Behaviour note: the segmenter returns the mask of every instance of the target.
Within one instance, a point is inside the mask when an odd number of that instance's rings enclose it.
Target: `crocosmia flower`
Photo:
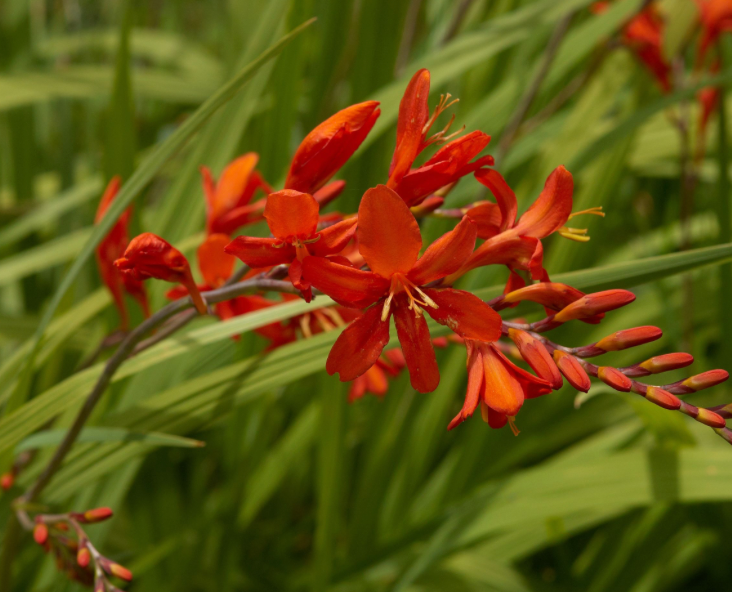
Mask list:
[[[362,143],[372,128],[380,114],[377,101],[367,101],[346,108],[338,112],[316,127],[305,137],[293,157],[284,188],[312,194],[325,185],[348,160]]]
[[[302,278],[302,260],[309,255],[327,256],[336,254],[343,250],[356,231],[356,219],[352,218],[341,221],[319,231],[319,205],[312,195],[293,190],[283,190],[272,194],[268,197],[264,213],[267,223],[274,238],[262,238],[243,236],[238,237],[226,247],[225,252],[238,258],[252,268],[264,268],[282,264],[289,264],[289,276],[294,286],[300,290],[307,301],[312,299],[311,284]]]
[[[369,309],[344,330],[332,348],[325,368],[330,374],[339,373],[341,381],[350,381],[365,373],[378,359],[389,340],[389,319],[394,316],[398,336],[410,375],[412,386],[421,392],[431,392],[439,384],[439,372],[423,311],[464,338],[492,342],[500,337],[501,317],[488,305],[468,292],[447,288],[435,289],[427,286],[460,268],[472,252],[476,238],[475,224],[466,217],[455,228],[430,245],[421,257],[422,239],[417,221],[403,200],[388,187],[381,185],[365,192],[360,204],[357,231],[359,249],[371,271],[364,271],[321,257],[306,257],[303,263],[304,278],[315,287],[345,306]]]
[[[206,225],[208,234],[222,233],[229,235],[242,226],[261,220],[264,199],[251,203],[252,199],[258,190],[266,194],[271,193],[272,189],[264,180],[259,172],[255,170],[259,158],[257,154],[250,152],[236,159],[225,168],[217,183],[207,167],[201,167],[204,193],[206,199],[207,219]]]
[[[131,214],[131,208],[127,208],[122,214],[105,237],[101,240],[96,249],[95,253],[99,271],[103,281],[111,294],[120,316],[122,331],[128,330],[129,317],[124,298],[124,291],[138,301],[146,318],[150,315],[149,305],[146,292],[142,283],[133,277],[121,273],[114,263],[118,258],[122,256],[129,241],[128,232],[129,219]],[[120,177],[114,177],[110,181],[100,201],[95,218],[95,223],[99,223],[118,193],[121,182]]]
[[[722,33],[732,31],[732,3],[728,0],[695,0],[699,10],[702,29],[702,36],[699,44],[698,63],[702,62],[708,50],[718,39]]]
[[[449,102],[450,95],[443,96],[431,117],[428,104],[430,81],[430,72],[422,68],[413,77],[409,83],[400,104],[397,128],[397,142],[390,168],[387,186],[397,192],[409,206],[419,205],[427,196],[484,166],[493,165],[493,158],[488,155],[471,162],[490,142],[490,136],[480,131],[473,132],[445,144],[422,166],[412,169],[415,159],[426,147],[434,143],[443,143],[450,137],[446,135],[452,121],[442,130],[428,137],[429,131],[439,115],[455,102]]]
[[[200,314],[207,314],[207,308],[193,279],[188,261],[184,255],[163,239],[151,233],[143,233],[132,240],[125,251],[122,257],[115,261],[116,267],[127,275],[138,281],[142,281],[153,278],[175,283],[181,283],[187,288],[197,309]]]

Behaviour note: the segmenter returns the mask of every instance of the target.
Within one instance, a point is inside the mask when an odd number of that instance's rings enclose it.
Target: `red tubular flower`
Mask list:
[[[707,51],[717,40],[722,33],[732,31],[732,4],[727,0],[695,0],[699,10],[703,33],[701,38],[697,60],[699,66],[703,61]]]
[[[588,392],[591,387],[591,382],[587,373],[575,357],[557,349],[553,354],[554,359],[561,373],[574,388],[583,392]]]
[[[515,344],[520,352],[521,356],[540,378],[548,382],[553,390],[557,390],[562,387],[563,382],[561,374],[554,361],[544,345],[537,339],[527,332],[511,328],[508,332],[508,336]]]
[[[236,159],[227,166],[216,184],[208,167],[201,167],[201,172],[207,209],[207,234],[220,233],[229,235],[243,225],[254,223],[261,219],[265,201],[261,200],[252,205],[251,200],[258,190],[268,194],[272,192],[270,186],[265,182],[260,173],[255,170],[259,157],[256,153],[250,152]]]
[[[585,319],[603,313],[611,311],[629,304],[635,300],[635,295],[627,290],[616,289],[588,294],[570,304],[558,312],[552,319],[556,322],[563,323],[577,319]]]
[[[483,235],[489,237],[472,255],[459,270],[446,279],[447,283],[452,283],[458,278],[474,268],[495,264],[504,264],[513,269],[529,270],[534,279],[546,279],[546,274],[543,268],[543,250],[541,239],[563,229],[571,214],[572,204],[573,182],[572,175],[561,165],[548,177],[544,189],[536,200],[520,218],[516,220],[517,204],[515,195],[500,174],[492,169],[480,169],[474,176],[494,194],[500,214],[500,223],[496,224],[498,217],[494,209],[488,215],[491,221],[483,224]]]
[[[380,114],[377,101],[367,101],[349,107],[338,112],[319,125],[306,136],[295,153],[286,179],[285,188],[305,193],[313,193],[322,187],[348,160],[362,143],[372,128]]]
[[[410,81],[401,100],[397,128],[397,142],[390,168],[387,186],[396,191],[409,206],[418,205],[429,195],[482,167],[493,164],[493,157],[486,156],[471,162],[490,142],[490,137],[479,130],[445,144],[423,165],[415,169],[411,168],[417,156],[430,144],[445,141],[449,124],[441,131],[428,138],[427,134],[439,115],[453,103],[449,103],[450,94],[443,97],[430,118],[428,102],[430,82],[429,70],[422,69],[417,71]]]
[[[124,252],[129,241],[128,232],[129,219],[131,214],[131,208],[127,208],[97,247],[95,253],[99,271],[103,281],[111,294],[120,316],[122,330],[126,332],[129,322],[129,318],[123,295],[124,291],[131,295],[140,305],[146,318],[150,315],[149,305],[146,292],[141,282],[120,272],[114,263]],[[121,180],[118,176],[111,179],[100,201],[95,218],[95,223],[99,223],[119,191]]]
[[[200,314],[207,314],[207,308],[192,277],[189,264],[185,256],[163,239],[151,233],[143,233],[132,240],[121,258],[117,259],[114,264],[125,274],[129,275],[137,281],[142,281],[152,278],[160,279],[165,281],[183,284],[188,290],[197,309]]]
[[[465,401],[462,409],[446,428],[451,430],[471,416],[480,403],[484,420],[493,428],[502,427],[508,421],[512,422],[526,398],[534,398],[552,391],[548,381],[536,377],[512,363],[492,344],[482,343],[467,339],[465,342],[467,350],[468,384]]]
[[[421,392],[431,392],[439,384],[439,373],[426,322],[421,313],[425,309],[431,317],[465,338],[491,342],[500,336],[501,318],[492,308],[468,292],[450,289],[431,289],[424,286],[444,277],[459,268],[472,251],[476,235],[475,224],[465,217],[456,228],[436,241],[419,257],[422,241],[417,221],[401,198],[386,186],[381,185],[366,192],[360,204],[357,233],[359,249],[371,271],[364,271],[320,257],[306,257],[303,263],[303,272],[306,280],[341,304],[357,308],[371,307],[341,334],[331,350],[326,366],[329,374],[339,373],[341,381],[350,381],[365,373],[377,360],[389,339],[389,317],[394,314],[398,336],[410,374],[412,386]]]
[[[606,384],[616,390],[624,392],[630,392],[632,385],[632,383],[630,379],[617,369],[609,366],[602,366],[598,368],[598,377]]]
[[[302,278],[302,260],[309,255],[325,256],[337,254],[343,249],[355,233],[357,221],[354,217],[335,224],[317,232],[319,205],[312,195],[293,190],[284,190],[272,194],[268,197],[264,215],[274,238],[259,238],[243,236],[238,237],[225,248],[226,253],[236,256],[252,268],[268,267],[283,264],[290,264],[289,276],[294,286],[298,288],[308,303],[312,298],[312,291],[309,283]]]

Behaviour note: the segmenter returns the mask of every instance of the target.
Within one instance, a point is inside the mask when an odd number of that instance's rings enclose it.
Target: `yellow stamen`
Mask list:
[[[345,321],[343,319],[336,309],[328,308],[324,308],[321,312],[327,316],[333,321],[334,325],[338,327],[342,327],[346,325]]]
[[[310,313],[306,313],[300,317],[300,327],[304,337],[308,338],[312,337],[312,332],[310,328],[310,319],[311,321]]]
[[[599,206],[576,212],[570,214],[569,219],[571,219],[576,216],[583,215],[596,215],[601,217],[605,217],[605,213],[602,210],[602,206]]]
[[[507,416],[508,423],[512,432],[513,432],[514,436],[518,436],[520,432],[515,423],[515,416]]]
[[[335,327],[328,319],[323,313],[325,311],[314,311],[314,315],[318,323],[322,329],[326,332],[334,329]]]

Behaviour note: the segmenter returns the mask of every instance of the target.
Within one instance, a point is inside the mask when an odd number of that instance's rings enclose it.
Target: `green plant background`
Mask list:
[[[553,237],[545,247],[551,276],[582,289],[631,288],[639,299],[597,327],[571,325],[556,332],[559,342],[581,346],[620,328],[655,323],[666,331],[661,341],[610,358],[617,366],[688,346],[696,358],[693,371],[732,367],[729,209],[725,178],[727,140],[713,117],[691,218],[692,251],[680,252],[680,141],[667,113],[686,108],[695,122],[694,88],[662,97],[646,72],[625,49],[605,50],[605,43],[643,1],[620,0],[604,15],[591,14],[589,0],[191,0],[181,1],[4,0],[0,5],[0,425],[0,469],[7,470],[17,451],[40,446],[36,461],[20,476],[19,487],[31,484],[100,372],[100,365],[79,368],[118,320],[93,264],[93,217],[104,183],[114,173],[130,180],[119,201],[134,200],[134,231],[154,231],[193,256],[203,228],[204,210],[198,167],[205,163],[217,174],[235,155],[256,150],[266,179],[281,184],[296,146],[309,129],[348,103],[380,99],[383,114],[365,144],[339,175],[349,183],[334,207],[353,212],[364,190],[385,180],[393,148],[397,106],[407,80],[421,66],[432,70],[433,104],[444,91],[458,97],[457,122],[493,135],[493,149],[540,68],[555,26],[571,12],[572,20],[519,134],[496,163],[526,208],[550,171],[562,163],[575,175],[575,209],[603,205],[608,217],[586,220],[593,240],[585,245]],[[346,403],[347,388],[322,370],[334,335],[324,334],[259,357],[264,341],[250,334],[236,343],[229,336],[314,307],[297,302],[219,324],[204,318],[123,366],[85,432],[41,501],[59,510],[112,506],[117,517],[89,530],[100,550],[134,570],[134,592],[252,590],[429,591],[699,591],[728,589],[732,571],[726,536],[732,526],[732,450],[708,428],[599,385],[583,398],[569,387],[525,405],[517,421],[522,434],[491,430],[476,417],[449,434],[444,428],[463,402],[465,351],[455,346],[438,352],[442,381],[432,395],[414,393],[405,375],[394,381],[386,398]],[[74,591],[26,534],[17,553],[12,591]],[[684,51],[695,15],[691,0],[668,0],[667,52]],[[506,271],[487,269],[465,279],[485,299],[499,291]],[[448,198],[457,207],[485,197],[478,183],[466,178]],[[730,400],[725,385],[687,399],[706,407]],[[281,37],[314,16],[318,18],[268,59],[257,59]],[[436,238],[450,226],[430,218],[422,226],[426,237]],[[0,498],[0,525],[7,525],[15,489]],[[154,309],[163,305],[166,286],[150,284]],[[693,284],[693,307],[682,298],[684,277]],[[693,322],[691,344],[682,328]]]

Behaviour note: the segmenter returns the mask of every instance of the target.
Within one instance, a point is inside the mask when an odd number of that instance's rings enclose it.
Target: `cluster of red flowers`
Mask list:
[[[39,514],[34,517],[33,537],[36,543],[42,546],[47,553],[51,553],[55,558],[58,569],[68,575],[69,579],[94,588],[94,592],[122,592],[108,580],[112,576],[125,581],[132,581],[132,574],[128,569],[104,556],[94,547],[81,525],[101,522],[112,517],[113,513],[111,509],[104,507],[78,513],[74,512],[54,515]]]
[[[552,172],[536,201],[519,217],[515,193],[493,167],[493,157],[480,154],[491,139],[482,132],[447,134],[452,120],[441,130],[430,133],[439,115],[453,103],[445,95],[431,114],[428,105],[430,74],[422,69],[410,81],[400,104],[395,152],[384,184],[365,190],[357,214],[321,213],[320,208],[343,191],[344,182],[329,182],[362,143],[379,115],[378,103],[369,100],[340,111],[309,133],[295,153],[283,190],[274,191],[256,170],[257,155],[249,153],[231,163],[216,184],[207,169],[202,169],[207,207],[207,236],[197,253],[203,284],[195,285],[186,257],[161,238],[148,233],[134,238],[113,265],[123,276],[138,282],[151,277],[182,284],[168,295],[173,298],[190,294],[199,312],[206,313],[205,292],[221,287],[232,276],[235,256],[248,266],[247,277],[287,277],[293,291],[309,302],[316,291],[329,296],[338,304],[259,329],[274,347],[320,332],[344,326],[327,359],[326,371],[352,382],[351,401],[368,392],[384,395],[389,378],[407,368],[413,388],[424,393],[435,390],[441,378],[426,315],[453,331],[452,339],[467,347],[468,387],[463,408],[448,426],[454,428],[481,407],[483,419],[496,428],[512,422],[525,400],[562,388],[564,378],[577,390],[588,391],[592,375],[619,391],[633,391],[663,408],[679,410],[731,437],[722,414],[683,403],[677,396],[725,381],[728,373],[718,370],[665,386],[644,385],[634,379],[686,366],[693,360],[688,354],[668,354],[623,369],[589,364],[587,358],[653,341],[662,334],[654,326],[619,331],[592,345],[570,349],[552,342],[541,334],[571,320],[598,324],[607,312],[632,302],[634,295],[622,289],[586,294],[569,286],[551,282],[543,263],[543,239],[555,233],[577,241],[587,241],[586,230],[566,226],[575,214],[603,215],[599,208],[572,213],[573,176],[562,166]],[[510,272],[503,297],[486,303],[470,292],[452,287],[465,273],[489,265],[505,265]],[[440,210],[448,191],[462,178],[470,175],[488,189],[496,201],[482,201],[457,210]],[[254,293],[216,304],[216,314],[223,319],[282,303]],[[417,218],[433,213],[459,219],[454,228],[425,248]],[[527,300],[543,305],[547,316],[534,324],[504,322],[498,311]],[[235,230],[264,219],[272,237],[239,236],[230,240]],[[507,337],[534,374],[510,361],[500,338]],[[400,348],[384,350],[390,341],[390,320],[393,316]],[[421,153],[435,143],[441,147],[421,165],[415,164]],[[655,12],[643,13],[642,22],[655,23]],[[252,202],[257,190],[267,196]],[[110,256],[99,260],[109,267]],[[108,268],[103,277],[116,277]],[[631,30],[642,28],[640,19]],[[298,297],[287,293],[284,300]]]
[[[660,1],[653,0],[626,25],[622,33],[622,41],[651,72],[664,93],[669,93],[682,82],[675,79],[679,73],[674,70],[671,57],[665,54],[663,40],[666,29],[666,23]],[[699,30],[694,69],[695,77],[705,73],[714,74],[720,71],[721,55],[715,45],[723,33],[732,31],[732,0],[694,0],[698,10]],[[706,130],[710,117],[717,107],[720,94],[717,88],[710,87],[699,92],[698,97],[700,107],[697,155],[703,156]],[[593,4],[593,10],[599,14],[609,8],[610,2],[603,1]]]

